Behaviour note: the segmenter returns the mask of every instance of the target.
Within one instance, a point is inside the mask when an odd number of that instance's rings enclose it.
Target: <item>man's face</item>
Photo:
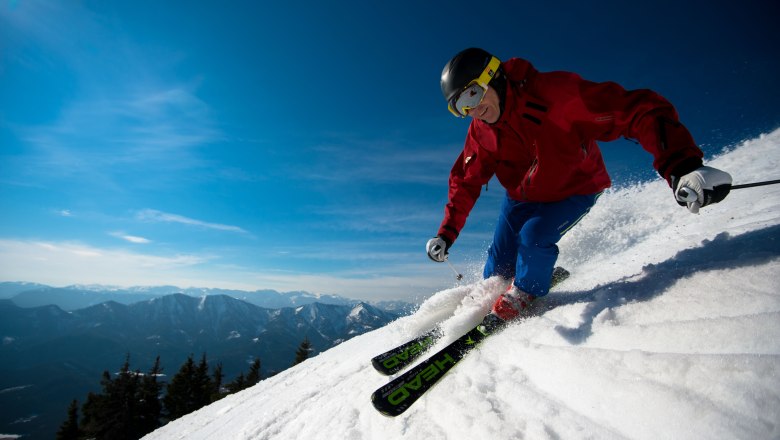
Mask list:
[[[492,87],[488,86],[488,89],[480,104],[475,107],[468,112],[467,116],[484,121],[491,124],[496,122],[500,116],[500,104],[498,94]]]

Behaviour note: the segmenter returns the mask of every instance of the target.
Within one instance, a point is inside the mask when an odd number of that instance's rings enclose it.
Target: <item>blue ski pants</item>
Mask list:
[[[507,279],[514,278],[514,284],[523,291],[535,296],[545,296],[550,288],[552,272],[559,253],[557,242],[589,212],[601,193],[596,194],[573,196],[558,202],[520,202],[506,196],[503,202],[484,270],[484,278],[499,275]]]

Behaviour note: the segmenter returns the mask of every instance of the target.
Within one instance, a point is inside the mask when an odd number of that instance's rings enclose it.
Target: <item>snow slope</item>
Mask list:
[[[677,206],[664,182],[658,181],[604,194],[590,215],[562,240],[560,262],[574,274],[542,301],[536,316],[513,325],[485,341],[404,415],[394,419],[381,416],[370,406],[369,395],[388,380],[371,369],[370,358],[443,320],[446,341],[479,321],[503,286],[494,278],[436,293],[415,313],[381,329],[350,340],[256,386],[175,421],[149,435],[147,439],[518,439],[780,439],[780,185],[735,190],[725,201],[693,215]],[[780,178],[780,130],[741,145],[707,163],[733,173],[735,184]]]

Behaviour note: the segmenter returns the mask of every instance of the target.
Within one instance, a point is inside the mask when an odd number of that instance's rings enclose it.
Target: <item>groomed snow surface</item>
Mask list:
[[[589,216],[562,240],[560,263],[574,274],[539,304],[536,315],[487,339],[402,416],[390,419],[377,413],[370,404],[370,393],[388,381],[371,368],[371,357],[443,321],[444,336],[438,345],[451,340],[480,320],[504,285],[493,278],[435,293],[416,312],[372,333],[361,335],[253,387],[175,421],[149,435],[148,439],[599,439],[780,439],[780,185],[736,190],[723,202],[693,215],[676,205],[665,182],[654,182],[605,193]],[[780,130],[742,144],[707,163],[732,173],[735,184],[780,178]]]

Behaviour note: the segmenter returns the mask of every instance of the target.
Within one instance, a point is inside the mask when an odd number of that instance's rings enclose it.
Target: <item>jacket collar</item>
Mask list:
[[[512,58],[501,64],[507,81],[504,97],[502,97],[501,114],[498,120],[493,124],[487,124],[495,127],[507,121],[512,113],[515,112],[527,83],[538,71],[526,60],[519,58]]]

